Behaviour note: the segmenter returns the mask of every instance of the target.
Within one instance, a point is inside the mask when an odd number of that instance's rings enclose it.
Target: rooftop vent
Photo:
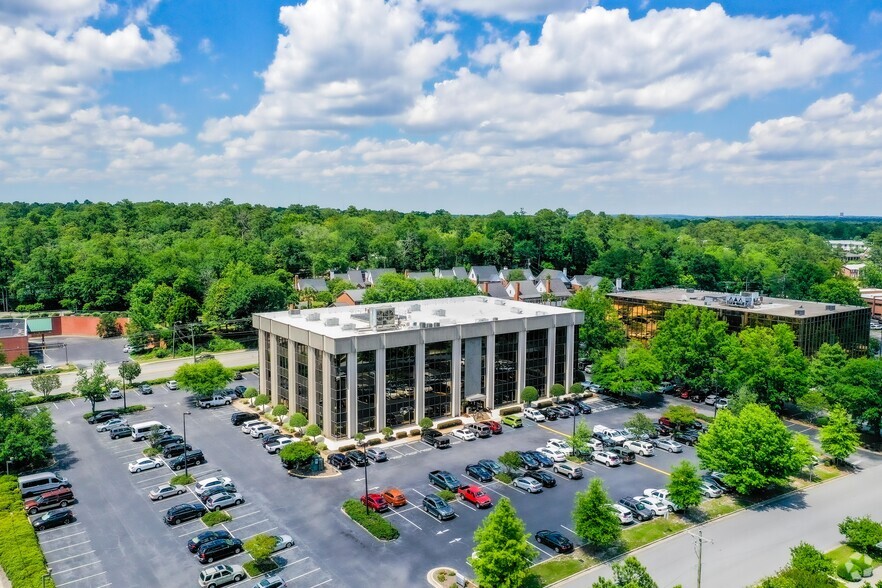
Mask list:
[[[355,324],[350,322],[349,322],[342,324],[342,330],[347,331],[351,331],[355,330]]]
[[[826,308],[827,311],[834,311],[836,310],[836,306],[833,304],[827,304],[825,308]]]
[[[695,289],[693,288],[687,288],[686,291],[688,293],[694,293],[695,291]]]
[[[494,299],[494,304],[501,306],[503,306],[505,305],[505,301],[501,299]]]
[[[339,324],[339,318],[337,317],[328,317],[330,318],[326,318],[323,322],[324,325],[329,327],[332,326],[338,326]]]
[[[484,317],[481,317],[477,318],[476,322],[488,322],[488,319]],[[494,320],[496,320],[495,318]]]
[[[420,311],[421,309],[421,305],[419,304],[412,304],[408,306],[408,311],[413,312]]]
[[[308,313],[306,316],[306,320],[309,321],[318,321],[319,319],[319,314],[317,313]]]
[[[520,308],[515,307],[511,308],[511,311],[516,314],[522,314],[523,312],[524,311]]]
[[[805,316],[805,310],[803,306],[798,307],[800,308],[795,309],[795,311],[794,311],[796,316]]]
[[[433,325],[435,327],[440,327],[441,325],[441,323],[439,322],[434,322]]]
[[[442,317],[446,316],[446,310],[442,308],[437,308],[432,311],[432,315]]]

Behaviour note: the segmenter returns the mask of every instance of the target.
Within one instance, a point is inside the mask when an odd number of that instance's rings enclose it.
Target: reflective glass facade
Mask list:
[[[463,339],[461,345],[461,375],[460,386],[461,406],[465,406],[466,398],[473,395],[486,395],[487,337],[475,337],[475,338]]]
[[[452,363],[453,341],[447,341],[425,345],[425,416],[432,418],[451,416],[453,387],[452,378]]]
[[[368,433],[377,431],[376,416],[376,351],[366,351],[357,353],[357,432]]]
[[[296,369],[295,380],[296,410],[304,415],[312,422],[309,412],[308,397],[309,374],[308,357],[308,348],[305,344],[299,343],[295,343],[295,361]]]
[[[564,385],[566,384],[566,355],[567,327],[558,327],[555,329],[554,360],[554,383],[558,383]]]
[[[332,375],[331,382],[331,421],[330,435],[334,438],[347,438],[347,403],[348,387],[347,354],[338,354],[331,357],[331,371]]]
[[[498,408],[516,402],[518,396],[517,383],[518,361],[518,333],[496,334],[495,341],[494,407]]]
[[[546,395],[547,391],[548,329],[538,329],[536,330],[528,331],[526,337],[526,357],[525,386],[532,386],[536,388],[541,396]]]
[[[279,403],[289,407],[289,367],[288,344],[288,339],[277,336],[277,366],[279,377]]]
[[[264,363],[262,377],[263,377],[266,391],[273,390],[272,375],[273,371],[272,362],[272,351],[270,346],[271,340],[271,336],[269,332],[264,332]]]
[[[404,346],[386,349],[386,424],[393,427],[399,425],[415,423],[414,389],[415,385],[415,346]]]
[[[319,349],[313,349],[314,357],[314,377],[316,413],[313,418],[314,422],[321,427],[323,427],[324,413],[323,414],[324,399],[323,386],[324,388],[323,371],[323,352]]]

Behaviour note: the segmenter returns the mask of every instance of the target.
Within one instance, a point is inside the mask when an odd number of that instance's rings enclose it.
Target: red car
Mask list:
[[[381,494],[375,493],[369,493],[371,494],[361,496],[361,502],[369,508],[377,512],[385,512],[389,510],[389,506]]]
[[[486,421],[482,421],[482,425],[483,424],[487,425],[490,429],[492,434],[496,435],[497,434],[502,434],[503,432],[502,426],[499,422],[492,420],[488,420]]]
[[[466,486],[461,486],[458,490],[459,495],[465,500],[469,501],[479,508],[487,508],[492,507],[492,500],[480,487],[473,485]]]
[[[669,428],[674,429],[676,428],[672,422],[671,420],[666,417],[662,417],[658,419],[658,423],[664,426]]]

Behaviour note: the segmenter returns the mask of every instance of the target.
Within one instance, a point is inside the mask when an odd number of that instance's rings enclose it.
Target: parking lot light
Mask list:
[[[182,417],[183,415],[183,441],[185,449],[184,457],[185,473],[185,477],[188,476],[188,458],[186,446],[187,442],[186,429],[186,417],[192,413],[189,411],[184,411]]]

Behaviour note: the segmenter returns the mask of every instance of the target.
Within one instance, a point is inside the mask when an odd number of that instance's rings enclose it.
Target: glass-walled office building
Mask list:
[[[347,439],[359,432],[366,434],[417,424],[423,417],[438,419],[463,414],[467,407],[497,408],[519,402],[522,388],[533,385],[545,397],[554,383],[571,386],[578,346],[578,329],[584,318],[580,311],[477,296],[379,305],[286,311],[256,314],[252,323],[258,331],[261,393],[270,394],[273,403],[283,403],[321,426],[326,438]]]

